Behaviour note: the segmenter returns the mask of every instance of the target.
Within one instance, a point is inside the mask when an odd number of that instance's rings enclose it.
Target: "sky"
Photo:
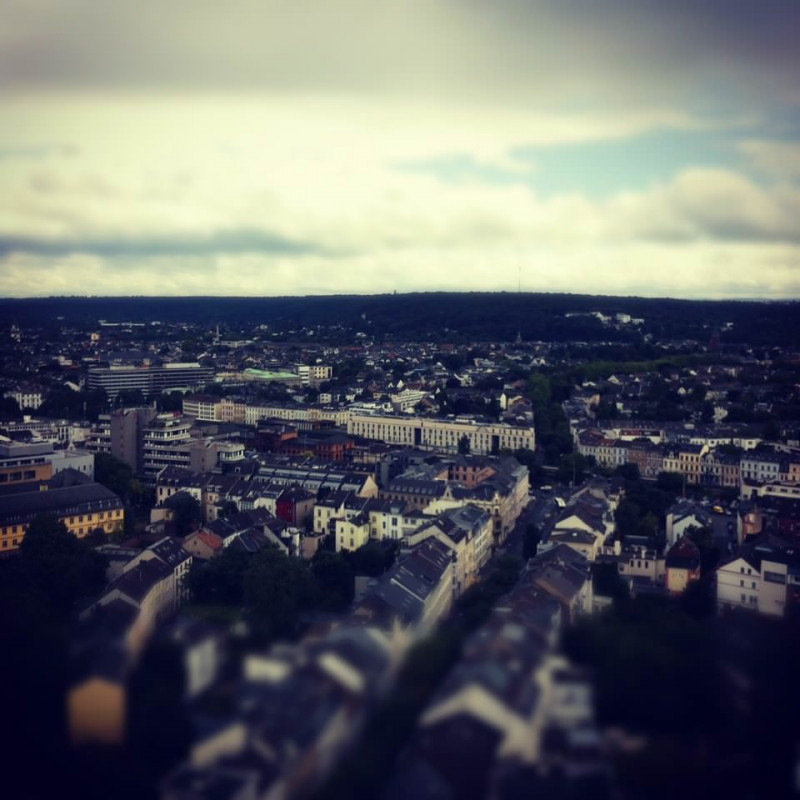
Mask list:
[[[0,36],[0,296],[83,295],[288,295],[431,291],[534,291],[701,298],[799,298],[800,282],[800,3],[795,0],[400,0],[226,0],[4,0]]]

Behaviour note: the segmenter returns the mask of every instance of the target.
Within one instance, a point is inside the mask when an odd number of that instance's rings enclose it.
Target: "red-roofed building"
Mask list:
[[[682,594],[690,583],[700,578],[700,568],[701,558],[699,549],[688,536],[683,536],[670,548],[666,555],[666,587],[671,594]]]
[[[223,547],[223,541],[221,537],[211,532],[205,531],[195,531],[184,538],[182,544],[184,549],[194,557],[203,560],[207,560],[213,557],[222,551]]]

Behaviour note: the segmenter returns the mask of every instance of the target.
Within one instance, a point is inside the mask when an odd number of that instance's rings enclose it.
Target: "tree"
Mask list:
[[[18,420],[22,418],[22,413],[16,400],[12,397],[0,397],[0,419],[5,420]]]
[[[612,400],[603,397],[598,405],[594,407],[595,419],[602,421],[615,419],[618,415],[616,403]]]
[[[763,436],[766,441],[778,441],[781,436],[781,425],[775,417],[770,417],[764,425],[763,430]]]
[[[614,473],[627,481],[640,481],[640,470],[638,465],[634,463],[625,463],[617,466]]]
[[[535,452],[527,448],[519,448],[513,451],[514,458],[522,465],[528,467],[530,473],[538,467],[538,463]]]
[[[657,477],[656,487],[667,492],[671,492],[677,495],[683,491],[685,477],[681,473],[673,472],[660,472]]]
[[[145,403],[145,397],[142,391],[138,389],[133,389],[129,390],[124,390],[119,392],[115,400],[114,404],[116,408],[126,408],[143,406]]]
[[[30,524],[20,545],[20,558],[31,582],[35,583],[48,599],[52,612],[58,616],[67,615],[80,598],[100,592],[105,583],[106,560],[73,536],[59,519],[52,515],[39,515]]]
[[[184,394],[180,391],[175,390],[155,397],[151,396],[150,401],[155,400],[160,411],[164,412],[177,411],[181,411],[183,407]]]
[[[470,441],[468,436],[465,434],[460,437],[458,444],[458,450],[459,454],[465,455],[470,453]]]
[[[186,685],[185,668],[179,646],[156,639],[145,651],[130,680],[126,742],[153,784],[185,755],[192,737],[192,726],[188,719],[183,701]]]
[[[594,593],[611,597],[615,603],[623,602],[628,599],[629,595],[628,586],[619,574],[616,564],[612,563],[604,563],[598,562],[592,565],[592,571],[593,589]]]
[[[218,519],[226,519],[238,513],[238,506],[233,500],[225,500],[219,510],[217,516]]]
[[[699,527],[695,526],[690,526],[685,533],[697,547],[700,552],[701,558],[701,571],[703,575],[713,572],[721,555],[719,547],[715,543],[711,528],[708,526]]]
[[[111,454],[99,452],[95,454],[95,480],[116,494],[125,503],[129,502],[134,494],[140,494],[141,486],[134,478],[133,471],[129,465]]]
[[[244,597],[250,620],[258,634],[267,638],[282,637],[292,637],[299,632],[300,613],[315,606],[319,601],[320,593],[309,567],[303,562],[290,558],[277,548],[265,548],[253,557],[244,577]]]
[[[398,548],[398,543],[390,540],[370,540],[361,547],[353,551],[345,551],[344,556],[350,565],[354,575],[377,577],[381,575],[393,565]]]
[[[174,524],[176,536],[183,537],[189,534],[202,519],[202,510],[199,501],[194,497],[184,492],[174,495],[171,499],[171,507],[173,514],[172,520]]]
[[[205,562],[194,565],[189,574],[188,585],[194,604],[227,605],[240,608],[243,603],[244,593],[244,575],[250,563],[250,556],[242,550],[226,547],[219,555]]]
[[[572,483],[575,485],[579,484],[584,478],[585,470],[589,467],[591,463],[587,457],[579,453],[571,453],[561,457],[559,464],[557,475],[557,479],[563,483]]]
[[[109,401],[106,391],[101,388],[81,391],[77,392],[63,385],[56,385],[49,391],[38,411],[41,415],[59,418],[96,420],[98,415],[108,410]]]
[[[523,540],[523,544],[522,555],[525,560],[532,558],[536,555],[541,538],[541,536],[537,526],[531,523],[527,525]]]
[[[354,576],[353,569],[341,553],[334,552],[327,550],[318,550],[311,564],[312,573],[321,593],[321,607],[326,610],[337,611],[346,609],[353,600],[354,592]]]

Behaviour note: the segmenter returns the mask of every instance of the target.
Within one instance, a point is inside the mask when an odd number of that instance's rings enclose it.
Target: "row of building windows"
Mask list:
[[[743,604],[756,605],[758,601],[757,596],[741,594],[741,603]]]

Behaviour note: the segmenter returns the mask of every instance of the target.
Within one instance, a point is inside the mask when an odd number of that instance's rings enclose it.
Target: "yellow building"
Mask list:
[[[98,483],[86,483],[80,485],[57,488],[43,488],[40,492],[30,491],[4,496],[0,505],[0,557],[18,549],[29,525],[38,516],[44,514],[56,516],[72,534],[80,539],[98,529],[109,535],[124,525],[124,509],[121,501],[113,492]]]

